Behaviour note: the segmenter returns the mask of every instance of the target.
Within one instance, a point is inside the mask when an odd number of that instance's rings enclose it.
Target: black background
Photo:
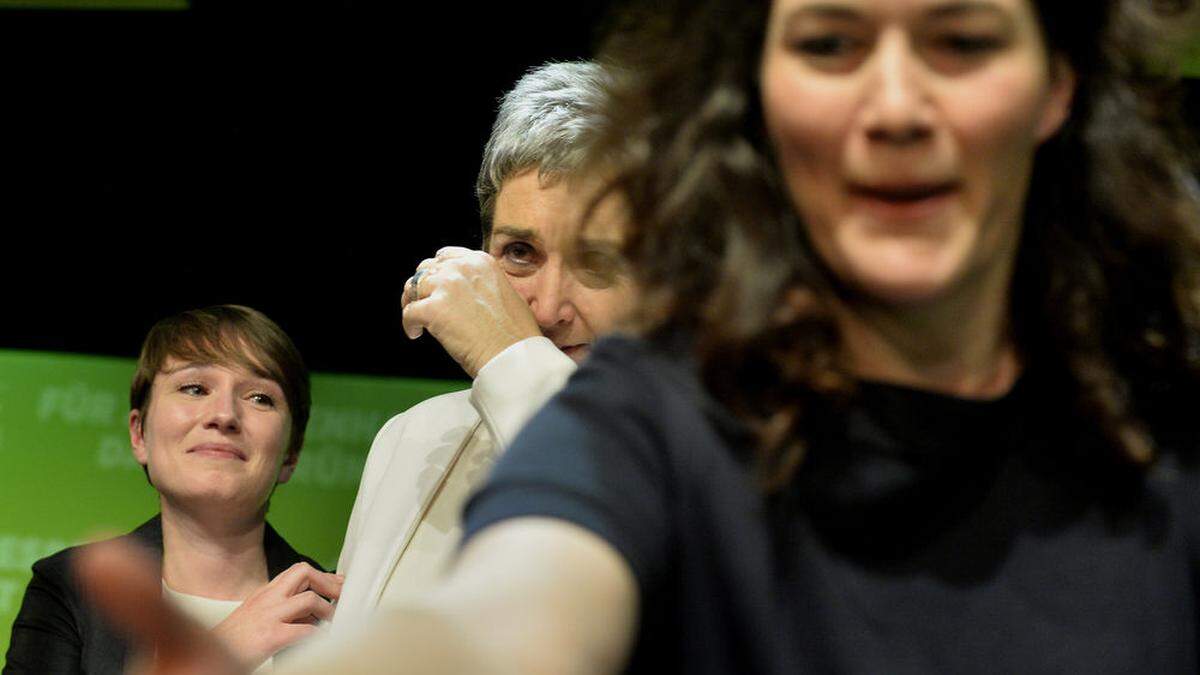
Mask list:
[[[532,64],[589,57],[604,8],[598,1],[502,3],[194,2],[183,12],[0,11],[0,280],[3,284],[0,347],[135,356],[146,330],[160,317],[191,307],[226,302],[249,304],[272,316],[294,338],[313,370],[430,377],[462,377],[462,371],[427,337],[410,343],[399,329],[399,290],[417,263],[444,244],[479,246],[479,226],[473,189],[479,160],[500,95]]]
[[[291,334],[315,371],[458,378],[463,374],[430,338],[406,341],[399,326],[399,290],[417,262],[444,244],[478,246],[479,228],[472,185],[499,96],[532,64],[590,56],[606,8],[599,0],[411,3],[195,1],[183,12],[0,11],[0,299],[0,347],[134,356],[151,323],[181,309],[223,302],[245,303],[266,312]]]

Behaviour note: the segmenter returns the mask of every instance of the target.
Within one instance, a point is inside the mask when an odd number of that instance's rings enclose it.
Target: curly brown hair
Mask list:
[[[838,364],[839,333],[823,298],[831,297],[833,281],[807,242],[776,168],[763,126],[756,78],[771,3],[740,0],[661,0],[624,6],[615,16],[601,56],[619,74],[610,93],[610,130],[599,139],[597,156],[621,158],[612,186],[627,199],[632,224],[625,251],[643,295],[632,325],[650,341],[689,339],[708,390],[754,429],[759,441],[753,455],[767,491],[787,485],[803,457],[804,413],[814,402],[853,391],[853,378]],[[1162,382],[1200,375],[1200,207],[1188,134],[1178,115],[1177,78],[1162,36],[1174,34],[1195,11],[1191,0],[1098,0],[1085,10],[1056,0],[1033,0],[1047,44],[1071,64],[1079,80],[1071,116],[1060,133],[1037,150],[1011,297],[1012,330],[1026,362],[1052,363],[1065,370],[1083,414],[1093,416],[1122,464],[1146,467],[1156,454],[1143,413],[1144,393],[1162,390]]]

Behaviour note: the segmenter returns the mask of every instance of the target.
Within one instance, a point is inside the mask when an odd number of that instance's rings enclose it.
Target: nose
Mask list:
[[[528,292],[525,298],[538,324],[544,331],[559,326],[568,324],[576,318],[576,310],[573,300],[574,279],[560,264],[547,264],[539,271],[528,288]]]
[[[205,427],[217,430],[226,433],[234,433],[240,429],[240,408],[236,395],[231,391],[229,392],[215,392],[207,398],[209,406],[205,412],[206,416]]]
[[[930,98],[927,76],[921,61],[903,34],[886,35],[881,39],[875,59],[874,70],[869,82],[864,124],[868,139],[876,143],[900,146],[914,145],[931,137],[933,108]]]

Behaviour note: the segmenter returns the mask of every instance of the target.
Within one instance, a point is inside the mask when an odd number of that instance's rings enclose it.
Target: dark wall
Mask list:
[[[444,244],[478,245],[473,181],[498,96],[528,67],[547,60],[588,57],[604,9],[601,0],[525,1],[519,3],[275,2],[194,0],[187,12],[0,12],[0,218],[1,346],[134,356],[147,327],[166,314],[207,303],[238,302],[261,308],[292,334],[315,370],[458,378],[462,373],[429,338],[407,342],[399,327],[398,292],[417,262]],[[1200,125],[1200,89],[1193,83],[1189,104],[1194,124]]]
[[[587,58],[602,9],[598,2],[446,3],[308,3],[196,2],[185,12],[0,12],[0,56],[7,62],[0,86],[2,256],[4,312],[0,321],[0,347],[60,350],[133,356],[149,324],[179,309],[220,302],[239,302],[261,308],[292,334],[315,370],[459,378],[462,372],[427,338],[410,344],[399,331],[398,292],[417,262],[444,244],[479,245],[473,182],[498,97],[528,67],[548,59]]]

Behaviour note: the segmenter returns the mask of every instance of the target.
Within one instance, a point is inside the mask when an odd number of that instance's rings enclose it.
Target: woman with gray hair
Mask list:
[[[423,262],[406,285],[402,302],[405,329],[411,339],[429,331],[474,380],[470,390],[432,398],[391,419],[378,433],[366,464],[337,569],[347,577],[334,622],[335,629],[352,624],[380,605],[400,603],[430,587],[461,540],[459,515],[466,499],[522,425],[563,384],[599,334],[612,328],[627,300],[629,286],[617,259],[617,234],[610,210],[597,209],[586,243],[572,247],[594,183],[580,172],[584,157],[582,145],[589,131],[597,127],[606,75],[600,66],[586,62],[552,63],[531,69],[503,96],[476,185],[483,230],[483,251],[449,246]]]

